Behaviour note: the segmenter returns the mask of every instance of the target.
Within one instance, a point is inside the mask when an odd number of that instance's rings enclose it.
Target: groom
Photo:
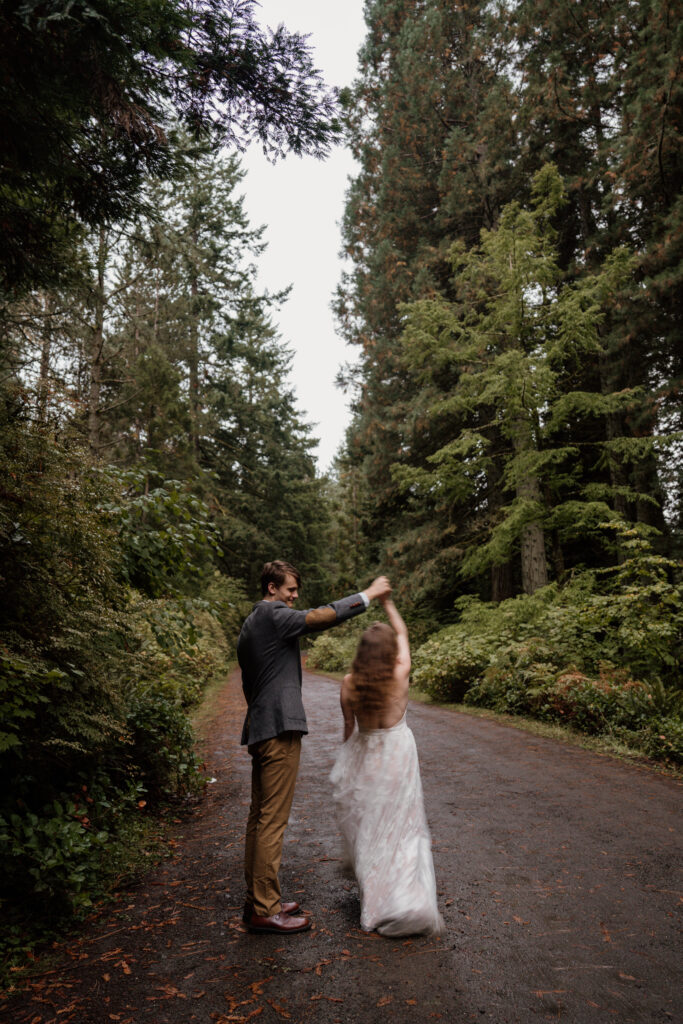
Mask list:
[[[315,609],[300,612],[293,608],[301,582],[299,571],[286,561],[274,561],[264,564],[261,579],[262,597],[243,624],[238,641],[237,651],[248,708],[241,739],[252,758],[252,789],[245,844],[245,875],[247,894],[243,918],[250,931],[289,934],[307,930],[311,925],[310,918],[297,914],[299,903],[282,902],[278,875],[284,835],[291,807],[300,758],[301,736],[308,731],[301,693],[302,679],[298,637],[333,627],[365,610],[373,599],[386,596],[392,591],[388,579],[379,576],[365,591]]]

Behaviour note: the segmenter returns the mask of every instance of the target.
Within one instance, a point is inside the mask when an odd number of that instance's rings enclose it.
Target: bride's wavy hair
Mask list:
[[[396,634],[390,626],[380,622],[375,622],[365,630],[361,637],[351,668],[351,699],[355,711],[379,711],[384,705],[394,672],[395,663],[398,651]]]

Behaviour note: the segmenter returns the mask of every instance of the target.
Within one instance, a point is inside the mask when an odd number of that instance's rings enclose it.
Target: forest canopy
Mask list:
[[[335,96],[316,71],[306,38],[281,26],[268,31],[257,22],[253,0],[11,0],[0,8],[0,134],[2,150],[0,177],[0,221],[3,227],[0,297],[34,285],[51,285],[73,275],[74,243],[80,225],[90,228],[127,219],[144,208],[146,177],[169,178],[181,173],[188,153],[173,143],[180,127],[196,138],[235,150],[256,140],[272,158],[285,152],[325,154],[338,133]]]

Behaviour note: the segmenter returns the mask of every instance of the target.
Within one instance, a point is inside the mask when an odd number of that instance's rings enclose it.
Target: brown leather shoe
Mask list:
[[[290,915],[296,913],[300,908],[300,904],[295,901],[281,901],[281,913]],[[250,918],[253,913],[253,905],[247,902],[245,902],[243,910],[242,919],[245,924],[248,924]]]
[[[281,934],[291,934],[305,931],[311,928],[311,920],[307,917],[292,916],[281,912],[269,917],[260,917],[252,913],[247,923],[248,928],[250,932],[271,932]]]

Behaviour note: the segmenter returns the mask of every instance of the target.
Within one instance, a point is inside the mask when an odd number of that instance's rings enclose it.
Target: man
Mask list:
[[[264,564],[261,578],[262,600],[256,604],[241,628],[237,650],[248,708],[241,739],[252,758],[252,794],[245,841],[245,875],[247,894],[243,918],[250,931],[289,934],[307,930],[312,925],[307,916],[297,914],[299,903],[282,902],[278,875],[284,834],[291,807],[300,758],[301,736],[308,731],[301,693],[302,680],[299,641],[301,636],[333,627],[364,611],[372,600],[388,595],[392,590],[386,577],[378,577],[365,591],[315,609],[300,612],[293,608],[300,584],[300,573],[290,564],[282,560]]]

